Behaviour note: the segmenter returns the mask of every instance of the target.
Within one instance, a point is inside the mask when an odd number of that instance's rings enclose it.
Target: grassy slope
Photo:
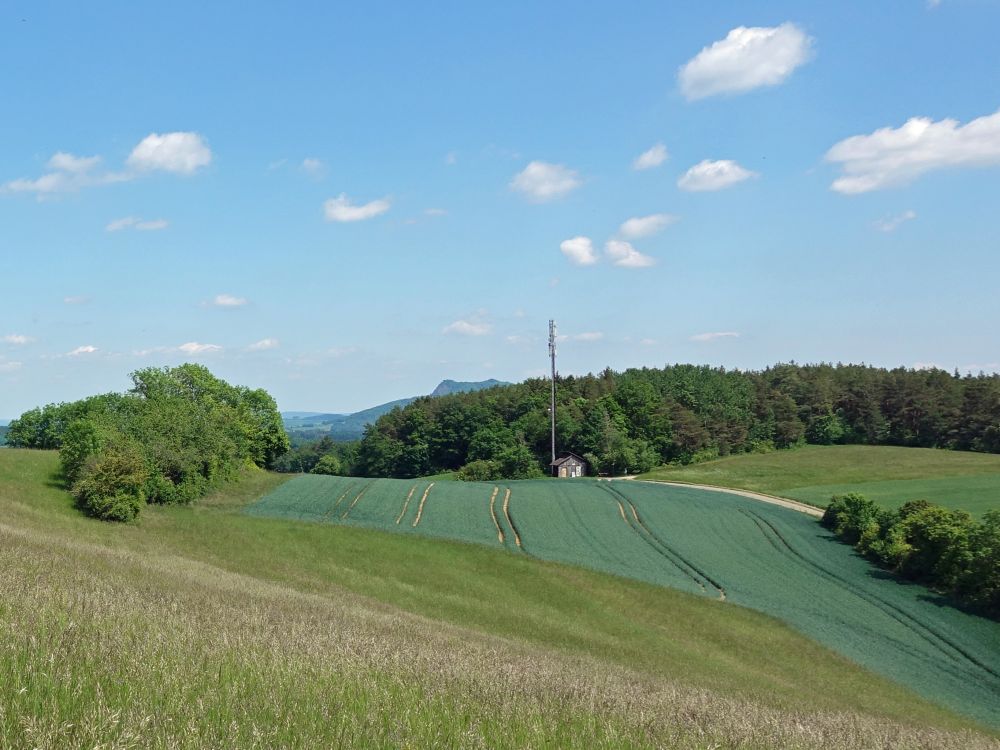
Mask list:
[[[80,517],[54,479],[54,454],[0,450],[0,705],[0,746],[124,744],[196,746],[218,745],[521,746],[774,746],[853,747],[884,739],[886,746],[993,746],[985,739],[927,729],[958,730],[970,724],[866,672],[763,615],[672,591],[474,546],[346,528],[251,518],[234,512],[284,479],[262,473],[194,508],[148,508],[137,526],[111,526]]]
[[[832,494],[858,490],[889,507],[896,507],[907,500],[924,499],[952,508],[961,508],[979,516],[988,509],[1000,508],[1000,455],[928,449],[879,446],[807,446],[799,449],[762,454],[744,454],[684,467],[663,467],[643,475],[644,479],[699,483],[746,489],[784,496],[824,507]]]

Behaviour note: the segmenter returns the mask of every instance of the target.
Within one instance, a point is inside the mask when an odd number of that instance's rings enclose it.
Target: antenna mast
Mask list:
[[[556,459],[556,349],[556,326],[555,321],[550,319],[549,324],[549,352],[551,360],[551,397],[550,406],[551,428],[551,459],[553,463]]]

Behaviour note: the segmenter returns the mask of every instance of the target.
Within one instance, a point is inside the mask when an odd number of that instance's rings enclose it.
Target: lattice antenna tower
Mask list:
[[[551,430],[551,459],[554,463],[556,459],[556,326],[555,321],[550,319],[549,324],[549,353],[551,361],[551,389],[550,408]]]

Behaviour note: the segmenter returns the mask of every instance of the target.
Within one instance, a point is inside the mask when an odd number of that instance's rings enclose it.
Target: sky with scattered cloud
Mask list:
[[[132,370],[197,360],[232,382],[270,390],[284,410],[349,411],[431,390],[442,378],[519,380],[545,370],[547,319],[560,323],[560,371],[571,374],[681,361],[754,368],[789,360],[1000,370],[994,322],[1000,315],[997,195],[1000,185],[1000,53],[994,39],[1000,20],[998,3],[929,2],[808,4],[721,2],[712,4],[526,2],[439,7],[392,2],[390,13],[308,2],[277,14],[242,8],[240,35],[231,34],[232,8],[180,0],[164,15],[141,4],[102,7],[55,1],[0,14],[0,59],[8,73],[3,104],[19,116],[0,119],[0,277],[6,281],[0,320],[0,420],[39,404],[125,388]]]

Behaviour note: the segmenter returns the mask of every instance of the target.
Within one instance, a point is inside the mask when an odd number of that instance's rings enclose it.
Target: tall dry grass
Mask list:
[[[999,742],[975,733],[919,729],[861,715],[785,711],[642,675],[606,662],[530,646],[413,615],[345,591],[309,594],[178,556],[110,548],[52,533],[0,524],[0,747],[200,748],[211,747],[498,747],[859,748],[999,748]]]

